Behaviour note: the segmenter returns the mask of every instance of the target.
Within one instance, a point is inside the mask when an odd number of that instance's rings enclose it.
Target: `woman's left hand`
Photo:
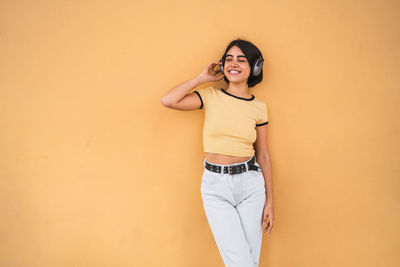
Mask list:
[[[264,231],[264,233],[270,233],[271,229],[272,229],[274,217],[273,204],[269,202],[269,204],[267,201],[267,205],[264,208],[263,215],[263,219],[262,223],[264,228],[267,225],[267,226]],[[269,220],[268,223],[268,225],[267,222],[267,216]]]

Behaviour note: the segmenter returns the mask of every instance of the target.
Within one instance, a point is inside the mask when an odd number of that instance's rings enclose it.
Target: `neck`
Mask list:
[[[249,92],[249,88],[247,82],[248,81],[243,81],[245,82],[237,83],[233,83],[231,82],[229,83],[227,89],[226,87],[226,91],[230,92],[235,93],[238,95],[247,96],[251,96]]]

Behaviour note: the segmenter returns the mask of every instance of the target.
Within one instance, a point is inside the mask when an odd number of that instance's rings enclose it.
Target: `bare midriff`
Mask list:
[[[251,157],[252,156],[247,157],[229,156],[231,155],[218,154],[216,153],[206,152],[205,155],[206,153],[205,157],[208,162],[221,165],[226,165],[238,163],[246,161],[250,159]]]

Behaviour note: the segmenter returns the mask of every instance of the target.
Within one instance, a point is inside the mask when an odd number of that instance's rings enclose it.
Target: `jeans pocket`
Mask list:
[[[208,170],[209,169],[204,169],[204,170],[201,180],[202,184],[210,184],[214,183],[216,179],[215,174],[215,173]]]
[[[257,176],[259,181],[265,186],[265,182],[263,172],[262,173],[262,168],[260,167],[258,163],[254,164],[259,168],[257,169],[259,170],[255,171],[256,175]]]
[[[219,182],[220,181],[218,173],[215,173],[205,169],[201,181],[201,193],[203,196],[208,195],[217,195],[224,190],[224,186],[223,183]]]
[[[259,174],[260,178],[262,183],[265,187],[265,181],[263,173],[262,173],[260,170],[258,176]]]

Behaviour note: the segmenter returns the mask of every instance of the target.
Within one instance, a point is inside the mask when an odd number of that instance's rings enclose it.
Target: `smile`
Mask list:
[[[242,73],[236,70],[229,70],[231,71],[227,71],[232,75],[236,75]]]

